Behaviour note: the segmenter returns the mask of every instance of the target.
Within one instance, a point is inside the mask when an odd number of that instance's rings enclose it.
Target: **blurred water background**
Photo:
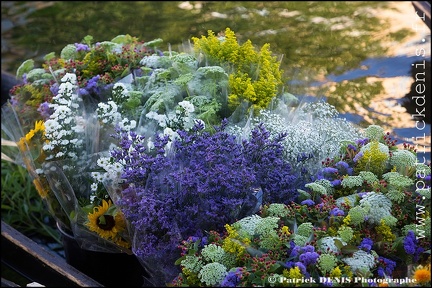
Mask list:
[[[411,1],[179,1],[2,1],[1,65],[2,71],[14,74],[21,63],[30,58],[41,64],[44,55],[51,52],[59,53],[64,46],[81,41],[87,35],[92,35],[96,41],[109,40],[120,34],[128,34],[147,41],[162,37],[166,49],[181,50],[182,45],[189,42],[191,37],[206,35],[208,30],[218,33],[228,27],[235,32],[240,43],[250,39],[257,47],[269,42],[272,52],[282,57],[282,68],[285,72],[288,90],[302,101],[312,101],[323,99],[336,107],[342,117],[364,127],[370,124],[380,124],[397,139],[398,143],[407,142],[418,145],[418,149],[430,162],[430,30],[415,11]],[[416,93],[415,88],[423,78],[429,88],[424,94],[429,102],[422,105],[409,100]],[[425,120],[428,124],[421,130],[417,121]],[[416,118],[415,114],[426,114]]]

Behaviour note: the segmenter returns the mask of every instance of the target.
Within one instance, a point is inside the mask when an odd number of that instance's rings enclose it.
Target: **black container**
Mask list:
[[[131,255],[124,253],[111,253],[86,250],[81,248],[71,233],[69,233],[57,225],[58,228],[61,233],[64,247],[66,262],[77,269],[100,283],[106,287],[149,287],[147,282],[148,274],[135,255]]]

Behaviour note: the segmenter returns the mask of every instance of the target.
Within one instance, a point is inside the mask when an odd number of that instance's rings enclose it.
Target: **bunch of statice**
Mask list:
[[[272,139],[262,124],[258,125],[252,132],[251,139],[239,143],[236,137],[224,131],[228,123],[225,119],[213,134],[203,130],[205,126],[198,121],[191,131],[177,130],[179,137],[167,148],[170,139],[168,135],[157,134],[154,140],[152,150],[148,147],[146,138],[134,132],[118,133],[120,147],[111,151],[112,161],[123,164],[122,189],[118,204],[135,230],[135,254],[145,260],[156,259],[168,261],[168,266],[173,265],[178,253],[177,248],[183,238],[190,235],[202,237],[207,230],[222,231],[224,225],[258,211],[261,203],[269,203],[273,202],[288,203],[296,199],[297,177],[292,173],[290,165],[283,157],[282,148],[283,135]],[[164,267],[165,271],[169,274],[169,267]]]
[[[259,123],[263,124],[273,137],[281,133],[286,135],[282,143],[284,158],[291,164],[294,171],[298,173],[306,174],[306,171],[310,173],[308,177],[312,177],[319,171],[323,160],[337,156],[340,150],[340,143],[344,141],[352,141],[360,137],[362,133],[360,129],[346,120],[338,117],[338,111],[331,105],[322,101],[313,103],[305,103],[289,110],[278,107],[274,109],[262,109],[257,117],[252,117],[244,126],[236,125],[230,127],[230,131],[239,137],[246,138],[250,137],[250,132],[253,127]]]

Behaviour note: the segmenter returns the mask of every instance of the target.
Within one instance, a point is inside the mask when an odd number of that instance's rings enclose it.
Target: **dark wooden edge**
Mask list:
[[[431,5],[430,1],[411,1],[414,7],[417,14],[425,23],[428,27],[430,30],[431,28]]]
[[[2,221],[1,224],[1,261],[5,264],[25,277],[46,287],[104,287],[103,285],[66,263],[65,259],[51,251],[49,251],[43,247]],[[2,279],[2,281],[8,281],[8,279]]]

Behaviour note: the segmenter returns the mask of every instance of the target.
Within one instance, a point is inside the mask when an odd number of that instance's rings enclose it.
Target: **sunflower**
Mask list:
[[[27,142],[30,142],[33,137],[39,132],[43,135],[41,136],[43,136],[45,132],[45,128],[44,123],[42,120],[35,122],[35,128],[31,130],[25,135],[25,140],[26,138]]]
[[[88,221],[86,224],[90,231],[96,232],[99,236],[108,240],[112,240],[119,245],[123,247],[129,248],[130,244],[121,237],[121,233],[126,230],[126,224],[123,217],[122,213],[116,209],[111,200],[102,200],[102,206],[98,206],[93,208],[93,213],[88,213]]]
[[[413,277],[416,281],[416,283],[425,284],[430,282],[431,280],[431,272],[429,267],[428,266],[424,267],[420,265],[415,271]]]
[[[45,179],[43,179],[40,177],[33,179],[33,183],[37,191],[42,199],[45,199],[47,196],[49,192],[49,188],[48,184]]]

